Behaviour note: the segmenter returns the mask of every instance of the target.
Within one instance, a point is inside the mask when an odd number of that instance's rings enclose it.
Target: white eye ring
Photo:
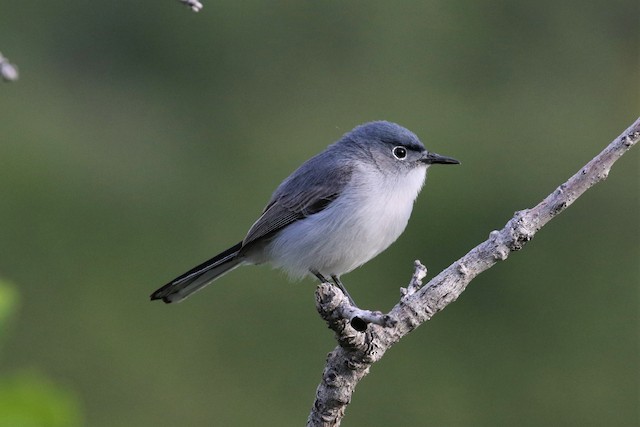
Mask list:
[[[397,146],[393,148],[392,153],[394,157],[400,160],[402,160],[406,158],[407,154],[407,149],[401,146]]]

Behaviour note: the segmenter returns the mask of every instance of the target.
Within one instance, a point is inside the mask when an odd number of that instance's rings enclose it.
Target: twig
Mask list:
[[[7,58],[5,58],[0,52],[0,75],[4,81],[11,82],[16,81],[19,76],[18,72],[17,67],[9,62]]]
[[[520,250],[544,225],[574,202],[578,197],[595,184],[605,179],[615,161],[640,140],[640,117],[633,124],[579,171],[533,208],[516,212],[513,218],[500,231],[492,231],[486,241],[477,246],[434,278],[425,287],[420,287],[421,280],[427,272],[420,263],[416,263],[414,276],[408,288],[402,291],[400,302],[389,312],[389,317],[398,321],[393,327],[381,327],[373,325],[362,334],[346,326],[350,319],[338,310],[333,314],[321,311],[331,307],[340,308],[342,293],[328,292],[321,286],[316,292],[317,300],[323,300],[318,306],[321,315],[336,334],[338,345],[328,356],[322,379],[316,391],[316,398],[307,422],[308,427],[324,426],[339,426],[356,385],[369,371],[371,365],[382,358],[385,352],[407,334],[419,326],[460,296],[472,279],[498,262],[506,259],[511,252]]]
[[[198,12],[203,8],[203,4],[200,1],[196,0],[177,0],[180,2],[185,5],[189,6],[194,12]]]
[[[422,285],[422,280],[426,277],[427,273],[427,268],[417,259],[414,263],[415,270],[411,280],[407,288],[400,288],[401,296],[403,297],[411,295],[418,291]]]

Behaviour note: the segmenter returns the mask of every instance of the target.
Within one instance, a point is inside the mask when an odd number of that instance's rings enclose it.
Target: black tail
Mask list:
[[[188,271],[152,293],[150,297],[153,300],[161,299],[166,303],[178,302],[207,285],[217,278],[241,264],[242,260],[237,256],[242,246],[241,242],[221,253]]]

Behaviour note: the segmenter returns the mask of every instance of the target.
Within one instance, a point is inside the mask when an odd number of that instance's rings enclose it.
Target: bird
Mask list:
[[[365,264],[390,246],[405,230],[415,201],[425,182],[427,170],[433,164],[460,164],[458,160],[428,151],[415,133],[398,124],[387,121],[373,121],[357,126],[321,152],[305,162],[282,182],[276,189],[259,217],[251,227],[242,241],[175,278],[151,294],[151,300],[161,300],[167,303],[179,302],[239,266],[268,263],[285,271],[293,280],[312,275],[322,282],[336,285],[345,295],[351,304],[356,305],[341,280],[341,276]]]

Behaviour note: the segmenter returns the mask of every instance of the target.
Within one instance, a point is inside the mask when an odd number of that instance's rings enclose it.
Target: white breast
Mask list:
[[[265,255],[274,266],[283,268],[293,277],[300,277],[313,270],[327,276],[344,274],[367,262],[384,250],[396,240],[405,229],[411,213],[414,202],[424,182],[426,175],[426,167],[418,167],[405,174],[390,176],[383,175],[372,167],[366,167],[355,172],[345,191],[325,210],[288,226],[265,248]]]

